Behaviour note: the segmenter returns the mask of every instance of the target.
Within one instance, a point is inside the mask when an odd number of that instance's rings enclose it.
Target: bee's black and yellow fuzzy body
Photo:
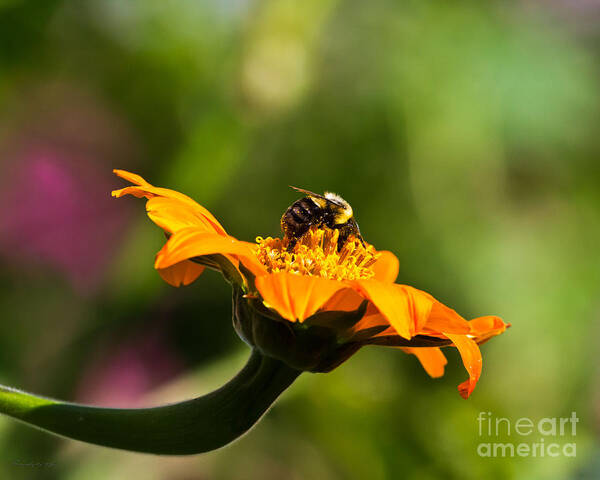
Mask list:
[[[339,230],[338,245],[338,251],[348,239],[350,235],[354,235],[364,244],[358,225],[354,219],[352,207],[340,196],[331,192],[320,195],[306,190],[292,187],[297,190],[308,195],[296,201],[286,210],[281,219],[281,227],[284,234],[289,241],[287,249],[291,251],[299,239],[308,231],[311,226],[324,227]]]

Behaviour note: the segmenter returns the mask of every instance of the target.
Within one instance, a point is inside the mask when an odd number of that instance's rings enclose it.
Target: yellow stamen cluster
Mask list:
[[[289,272],[305,275],[316,276],[338,280],[370,279],[374,274],[372,267],[379,255],[371,245],[364,246],[356,237],[350,236],[338,253],[338,243],[339,231],[327,228],[312,228],[298,241],[292,250],[288,251],[289,239],[257,237],[256,256],[270,273]]]

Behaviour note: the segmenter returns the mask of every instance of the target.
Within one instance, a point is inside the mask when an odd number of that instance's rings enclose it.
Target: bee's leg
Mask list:
[[[348,238],[350,233],[347,229],[341,228],[339,230],[339,234],[337,244],[337,250],[339,253],[346,242]]]
[[[292,252],[296,244],[298,239],[295,237],[291,237],[290,236],[289,241],[287,248],[286,247],[287,252]]]
[[[298,241],[308,232],[313,222],[306,222],[302,223],[297,222],[293,223],[289,223],[286,230],[285,235],[289,240],[289,242],[286,250],[289,252],[292,252]]]
[[[362,246],[366,248],[366,245],[363,238],[361,234],[359,233],[357,236],[360,241],[362,245]]]

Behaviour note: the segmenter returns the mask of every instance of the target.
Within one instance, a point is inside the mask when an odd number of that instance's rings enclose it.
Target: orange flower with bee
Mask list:
[[[156,256],[155,267],[164,280],[173,286],[190,285],[207,267],[220,271],[233,286],[234,325],[238,333],[245,341],[264,355],[279,359],[293,368],[304,371],[325,372],[337,367],[363,346],[372,345],[399,347],[418,358],[429,375],[436,377],[443,375],[446,359],[440,348],[453,346],[458,349],[469,377],[457,387],[465,399],[471,394],[481,374],[482,358],[478,345],[503,332],[509,326],[496,316],[485,316],[468,321],[429,294],[410,286],[395,283],[399,270],[398,258],[390,252],[377,250],[362,238],[349,203],[333,193],[322,195],[298,189],[306,195],[287,209],[281,220],[283,238],[258,237],[254,243],[242,241],[230,236],[215,217],[206,209],[184,194],[152,185],[138,175],[115,169],[117,175],[133,184],[112,193],[116,197],[131,195],[147,199],[146,210],[151,220],[166,232],[168,239]]]

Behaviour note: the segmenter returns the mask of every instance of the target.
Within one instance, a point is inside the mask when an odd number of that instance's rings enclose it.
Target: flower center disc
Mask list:
[[[287,252],[288,238],[257,237],[256,255],[259,260],[267,269],[269,273],[286,272],[315,276],[338,280],[346,280],[367,279],[375,276],[372,267],[379,255],[371,245],[364,246],[356,237],[350,236],[338,253],[338,243],[339,231],[335,229],[311,227],[309,231],[299,239],[292,251]]]

